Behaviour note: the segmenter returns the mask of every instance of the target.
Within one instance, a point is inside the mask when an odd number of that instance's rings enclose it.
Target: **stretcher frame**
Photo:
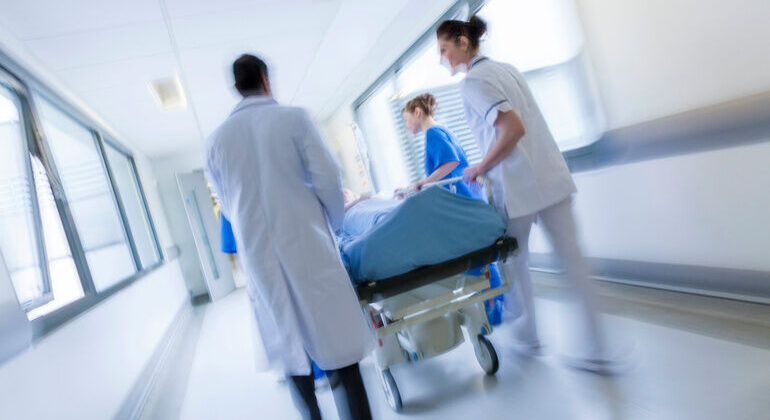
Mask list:
[[[498,370],[499,363],[495,349],[485,337],[493,331],[482,303],[506,292],[510,284],[503,270],[499,270],[502,284],[492,289],[489,284],[491,263],[503,262],[518,253],[518,245],[515,238],[503,236],[490,246],[439,264],[423,267],[390,278],[363,283],[356,286],[361,306],[371,323],[377,345],[374,351],[375,362],[380,372],[380,377],[388,402],[395,411],[401,411],[404,406],[395,380],[389,366],[404,362],[414,362],[436,356],[453,349],[464,341],[462,333],[446,346],[427,353],[414,351],[411,355],[407,348],[417,347],[409,342],[410,330],[434,322],[450,322],[455,331],[459,331],[461,326],[465,327],[480,365],[486,373],[492,375]],[[446,293],[395,310],[389,309],[387,303],[403,295],[422,290],[440,282],[450,283],[452,279],[463,286],[453,289],[447,289]],[[423,188],[438,187],[463,180],[459,177],[424,185]],[[482,276],[466,274],[470,269],[482,267]]]

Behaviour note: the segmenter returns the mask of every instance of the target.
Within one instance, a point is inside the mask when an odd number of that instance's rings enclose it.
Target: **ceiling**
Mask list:
[[[25,0],[0,0],[0,22],[6,31],[72,92],[115,130],[123,139],[153,158],[199,149],[203,139],[221,123],[238,100],[229,71],[232,61],[245,51],[264,57],[270,66],[272,84],[278,101],[307,107],[318,120],[324,119],[359,94],[452,4],[454,0],[187,0]],[[148,87],[150,81],[176,75],[180,77],[188,97],[188,107],[183,110],[163,111],[156,103]]]

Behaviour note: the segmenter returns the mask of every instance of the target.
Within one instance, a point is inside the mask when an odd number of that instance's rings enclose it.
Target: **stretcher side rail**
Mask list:
[[[468,271],[474,268],[483,266],[500,260],[505,261],[507,257],[518,250],[517,239],[510,237],[502,237],[489,247],[478,250],[457,258],[438,264],[418,268],[400,275],[376,281],[369,281],[356,286],[356,291],[360,300],[371,303],[380,301],[399,294],[439,281],[448,277]]]

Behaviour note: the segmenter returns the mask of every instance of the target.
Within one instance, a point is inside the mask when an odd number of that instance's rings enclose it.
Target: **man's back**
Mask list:
[[[271,311],[275,321],[274,328],[289,329],[305,337],[302,341],[277,344],[276,349],[287,348],[293,367],[306,365],[305,351],[322,366],[346,366],[360,360],[367,345],[366,327],[360,316],[355,293],[340,258],[329,224],[340,223],[345,213],[339,169],[306,112],[301,109],[281,106],[267,96],[245,98],[206,142],[206,170],[212,185],[232,225],[241,260],[252,287]],[[333,331],[359,331],[353,346],[324,336]]]

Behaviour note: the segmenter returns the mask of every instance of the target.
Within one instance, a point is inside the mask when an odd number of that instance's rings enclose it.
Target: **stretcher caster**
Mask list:
[[[389,368],[387,368],[380,371],[380,376],[387,401],[393,410],[400,413],[403,407],[401,396],[396,383]]]
[[[482,369],[489,375],[494,375],[499,368],[499,362],[497,354],[491,342],[484,337],[483,335],[479,334],[474,345],[474,350],[478,361]]]

